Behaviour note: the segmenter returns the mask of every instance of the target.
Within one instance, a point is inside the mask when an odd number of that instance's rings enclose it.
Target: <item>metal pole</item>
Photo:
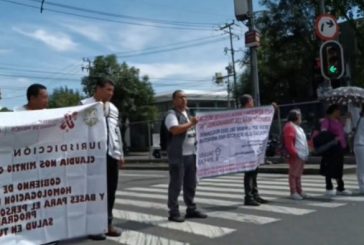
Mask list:
[[[256,106],[260,106],[260,100],[259,81],[258,73],[257,54],[257,48],[255,47],[251,47],[250,49],[251,53],[250,57],[251,61],[251,74],[253,83],[255,104]],[[255,25],[253,9],[253,5],[252,0],[249,0],[248,3],[250,20],[249,18],[249,31],[254,31],[255,29]]]
[[[323,14],[325,13],[325,5],[324,0],[320,0],[320,13]]]
[[[151,130],[150,123],[151,122],[147,121],[147,127],[148,133],[147,131],[148,142],[149,150],[148,159],[151,160],[152,158],[152,153],[153,149],[151,137]]]
[[[235,108],[237,108],[238,102],[236,97],[236,93],[234,93],[234,90],[236,90],[237,80],[235,66],[235,59],[234,57],[235,53],[233,45],[232,34],[231,24],[230,26],[229,24],[230,41],[231,52],[232,62],[233,80],[234,88],[233,92],[233,96],[235,101]],[[234,25],[234,22],[233,23]]]
[[[228,108],[231,108],[230,97],[230,87],[229,74],[227,77],[227,93],[228,99],[227,97],[228,103]]]
[[[325,0],[320,0],[320,14],[324,14],[326,13],[325,8]],[[326,80],[327,82],[324,81],[324,85],[328,87],[331,87],[331,79],[328,79]],[[322,41],[321,43],[323,43]]]

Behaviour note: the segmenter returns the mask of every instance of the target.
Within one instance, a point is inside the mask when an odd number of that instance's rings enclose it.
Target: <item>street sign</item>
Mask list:
[[[327,14],[323,14],[319,16],[318,16],[316,20],[315,27],[316,35],[322,40],[331,40],[336,39],[339,34],[339,28],[335,17],[331,15]]]
[[[260,44],[260,36],[259,32],[258,32],[254,30],[252,31],[247,31],[245,34],[245,46],[248,47],[258,47]]]

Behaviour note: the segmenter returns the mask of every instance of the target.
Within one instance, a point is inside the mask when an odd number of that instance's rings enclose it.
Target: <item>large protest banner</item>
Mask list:
[[[252,170],[264,162],[265,154],[270,128],[274,114],[274,110],[273,106],[246,109],[234,110],[219,112],[197,114],[199,120],[196,130],[198,146],[197,149],[197,174],[198,178],[202,178],[207,177]]]
[[[52,241],[65,239],[92,234],[100,234],[106,231],[107,227],[106,166],[106,129],[102,104],[97,103],[88,105],[56,109],[32,111],[0,113],[0,244],[19,245],[37,245]]]

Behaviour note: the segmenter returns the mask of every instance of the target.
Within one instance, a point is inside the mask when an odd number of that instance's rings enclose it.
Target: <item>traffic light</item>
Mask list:
[[[329,80],[338,79],[342,77],[344,73],[344,62],[343,51],[342,47],[339,42],[331,40],[324,42],[321,46],[320,51],[321,69],[321,73],[323,77]]]

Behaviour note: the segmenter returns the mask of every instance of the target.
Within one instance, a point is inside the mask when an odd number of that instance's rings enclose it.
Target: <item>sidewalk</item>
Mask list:
[[[149,156],[148,152],[143,152],[137,153],[133,152],[126,156],[126,161],[124,169],[131,170],[168,170],[168,163],[166,158],[157,159],[152,156]],[[288,174],[288,164],[283,161],[278,157],[270,157],[266,160],[271,164],[264,164],[259,167],[259,172],[264,173]],[[315,175],[319,174],[319,169],[320,157],[310,157],[306,165],[305,164],[304,174],[310,174]],[[355,160],[353,156],[346,156],[344,162],[345,162],[344,169],[344,174],[355,173],[356,167]]]

